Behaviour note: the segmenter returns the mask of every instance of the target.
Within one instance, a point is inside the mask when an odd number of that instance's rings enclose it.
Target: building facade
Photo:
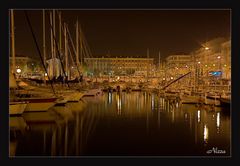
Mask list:
[[[42,68],[39,63],[35,60],[26,56],[20,55],[16,55],[15,60],[16,71],[14,72],[17,74],[21,74],[23,76],[27,76],[25,75],[32,73],[36,73],[34,72],[38,73],[42,71]],[[12,62],[13,63],[12,57],[9,58],[10,70],[12,70],[12,64],[13,66]]]
[[[89,72],[94,74],[95,75],[122,75],[133,76],[131,75],[138,76],[149,76],[153,73],[154,65],[153,63],[154,59],[152,58],[107,58],[101,57],[103,58],[84,58],[84,60],[88,68]]]
[[[207,79],[216,78],[226,79],[230,80],[231,78],[231,41],[224,38],[216,38],[207,42],[199,49],[194,52],[193,53],[195,63],[198,75],[198,77],[207,78]]]
[[[166,67],[165,65],[166,80],[174,79],[189,72],[192,69],[193,65],[193,60],[191,55],[183,54],[178,54],[176,55],[171,55],[166,58]]]

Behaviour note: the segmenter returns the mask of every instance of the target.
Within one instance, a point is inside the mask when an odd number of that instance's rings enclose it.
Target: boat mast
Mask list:
[[[64,41],[65,45],[65,66],[66,74],[68,77],[69,79],[68,68],[68,45],[67,34],[66,27],[66,23],[64,23],[64,35],[65,43]]]
[[[16,71],[16,67],[15,54],[15,36],[14,32],[15,34],[14,29],[14,13],[12,8],[11,10],[11,30],[12,44],[12,72],[15,76]]]
[[[80,64],[82,68],[83,58],[83,45],[82,34],[81,25],[80,28],[80,35],[79,33],[80,39]]]
[[[77,19],[76,26],[76,57],[77,67],[79,67],[79,46],[78,39],[79,41],[78,37],[79,39],[78,33],[79,35],[78,30],[78,21]]]
[[[56,59],[56,43],[57,42],[53,41],[53,54],[54,52],[53,57],[54,57],[53,61],[54,75],[55,77],[57,75],[57,71],[55,67],[56,67],[56,64],[57,66],[55,59],[56,61],[55,57]],[[56,26],[55,13],[55,9],[53,9],[53,37],[57,36],[56,35],[56,28],[55,30]]]
[[[44,65],[46,65],[46,45],[45,32],[45,11],[43,8],[43,14],[42,12],[43,16],[43,51]]]
[[[56,33],[55,26],[56,28],[55,21],[56,23],[55,18],[55,9],[53,9],[53,35],[56,36]],[[54,58],[56,58],[56,44],[57,43],[53,42],[53,46]]]
[[[61,55],[62,53],[62,37],[61,39],[62,36],[62,32],[61,34],[62,29],[61,31],[62,24],[61,17],[61,12],[60,10],[58,15],[59,17],[59,50]]]
[[[52,27],[53,22],[52,18],[53,16],[51,11],[50,14],[50,24],[51,28],[50,26],[51,36],[51,52],[52,62],[54,57],[53,42],[53,31],[51,27]],[[52,78],[54,75],[54,68],[52,63],[50,63],[50,71],[52,72],[49,72],[53,74],[50,74]]]

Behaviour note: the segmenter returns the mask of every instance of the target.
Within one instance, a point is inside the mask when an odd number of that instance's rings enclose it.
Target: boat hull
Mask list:
[[[23,103],[11,104],[10,102],[9,108],[9,112],[10,116],[14,116],[21,115],[25,110],[27,106],[27,103]]]
[[[181,103],[184,104],[197,104],[202,102],[201,98],[197,96],[180,96]]]
[[[57,103],[54,102],[42,102],[38,103],[28,103],[28,104],[24,112],[35,112],[42,111],[46,111],[52,107]]]
[[[56,103],[57,98],[53,97],[54,98],[19,98],[18,101],[27,102],[28,102],[26,108],[24,112],[28,112],[41,111],[46,111],[55,105]]]

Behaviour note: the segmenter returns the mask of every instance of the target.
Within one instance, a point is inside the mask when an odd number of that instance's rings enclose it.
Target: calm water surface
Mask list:
[[[44,113],[24,113],[22,117],[11,117],[10,122],[11,130],[10,134],[11,142],[11,154],[18,156],[117,156],[191,156],[230,156],[230,119],[229,110],[218,108],[210,108],[205,106],[189,105],[183,105],[179,103],[169,101],[159,97],[155,94],[147,94],[143,92],[137,92],[127,93],[123,92],[119,94],[115,92],[113,93],[106,93],[102,96],[94,97],[85,97],[78,103],[69,103],[64,107],[55,107]]]

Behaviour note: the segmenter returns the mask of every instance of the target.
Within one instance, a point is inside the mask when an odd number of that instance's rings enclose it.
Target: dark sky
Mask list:
[[[148,47],[150,56],[158,58],[158,52],[161,51],[161,57],[166,57],[171,54],[182,52],[189,53],[195,49],[200,48],[200,44],[215,37],[230,37],[230,10],[62,10],[63,21],[67,22],[74,40],[75,42],[75,23],[78,18],[86,38],[93,54],[93,56],[104,56],[109,52],[113,57],[118,56],[146,57]],[[36,48],[33,41],[32,36],[23,11],[18,9],[15,13],[15,31],[16,37],[15,41],[16,49],[16,53],[26,55],[32,57],[39,58]],[[42,11],[38,10],[27,10],[36,35],[38,42],[42,50]],[[50,27],[47,27],[47,31],[48,52],[50,52]],[[45,21],[49,22],[49,18]]]

